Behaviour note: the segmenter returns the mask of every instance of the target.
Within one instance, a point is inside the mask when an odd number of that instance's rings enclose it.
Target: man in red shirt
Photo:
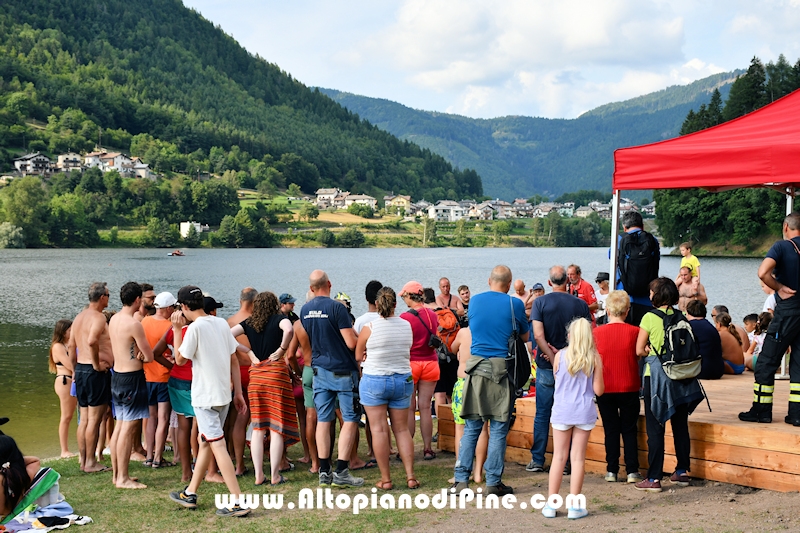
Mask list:
[[[567,275],[569,282],[567,288],[567,292],[581,299],[588,305],[592,318],[593,326],[595,323],[595,318],[594,313],[599,307],[593,286],[581,278],[581,270],[578,265],[572,264],[567,269]]]

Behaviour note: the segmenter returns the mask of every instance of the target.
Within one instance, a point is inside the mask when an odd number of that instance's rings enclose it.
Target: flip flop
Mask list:
[[[371,459],[365,463],[362,467],[357,468],[353,468],[350,470],[363,470],[368,469],[375,468],[379,465],[375,459]]]
[[[247,468],[246,467],[242,473],[237,473],[236,475],[237,479],[238,477],[242,477],[248,474],[249,473],[249,469]]]
[[[289,465],[290,465],[289,468],[280,469],[279,472],[282,473],[292,471],[294,471],[296,467],[295,468],[295,464],[290,462]]]
[[[167,460],[162,459],[159,463],[159,461],[153,461],[152,464],[152,468],[156,469],[160,468],[171,467],[177,466],[177,464],[173,462],[171,462]]]
[[[112,470],[112,468],[107,466],[103,466],[102,468],[96,471],[91,472],[81,471],[84,473],[88,474],[92,474],[110,471]]]
[[[260,486],[268,484],[267,483],[266,475],[262,481],[263,482],[258,483],[258,482],[253,484],[256,486]]]
[[[270,483],[271,486],[275,486],[287,483],[290,481],[288,479],[281,475],[280,478],[279,482],[275,483]]]

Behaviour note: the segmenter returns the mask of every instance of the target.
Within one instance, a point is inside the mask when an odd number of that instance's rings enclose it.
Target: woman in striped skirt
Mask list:
[[[285,315],[280,314],[277,296],[270,292],[262,292],[256,296],[251,317],[230,329],[234,336],[245,334],[253,348],[247,352],[252,362],[249,373],[250,379],[248,390],[252,423],[254,427],[251,442],[251,456],[254,464],[256,485],[264,485],[267,479],[263,471],[264,439],[266,431],[270,430],[270,448],[271,486],[287,482],[279,470],[286,447],[299,441],[298,423],[290,373],[296,374],[300,372],[295,355],[287,352],[293,333],[291,322]]]

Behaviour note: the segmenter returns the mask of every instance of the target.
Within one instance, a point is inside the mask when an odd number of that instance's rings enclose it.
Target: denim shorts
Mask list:
[[[368,407],[387,405],[389,409],[407,409],[410,405],[410,399],[413,392],[413,379],[411,373],[404,374],[376,375],[363,374],[359,387],[361,404]]]
[[[317,419],[321,422],[332,422],[335,417],[335,402],[338,397],[342,417],[344,422],[359,422],[361,415],[361,406],[359,402],[359,372],[355,370],[341,373],[334,373],[320,367],[313,367],[314,376],[313,381],[314,402],[317,413]]]

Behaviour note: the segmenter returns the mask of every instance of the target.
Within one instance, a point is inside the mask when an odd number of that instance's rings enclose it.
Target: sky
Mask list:
[[[715,73],[747,68],[754,55],[767,64],[783,53],[793,65],[800,55],[800,0],[558,0],[291,0],[184,0],[184,4],[219,26],[248,50],[275,64],[305,84],[395,101],[413,108],[483,118],[518,115],[571,119],[597,106],[688,83]]]

